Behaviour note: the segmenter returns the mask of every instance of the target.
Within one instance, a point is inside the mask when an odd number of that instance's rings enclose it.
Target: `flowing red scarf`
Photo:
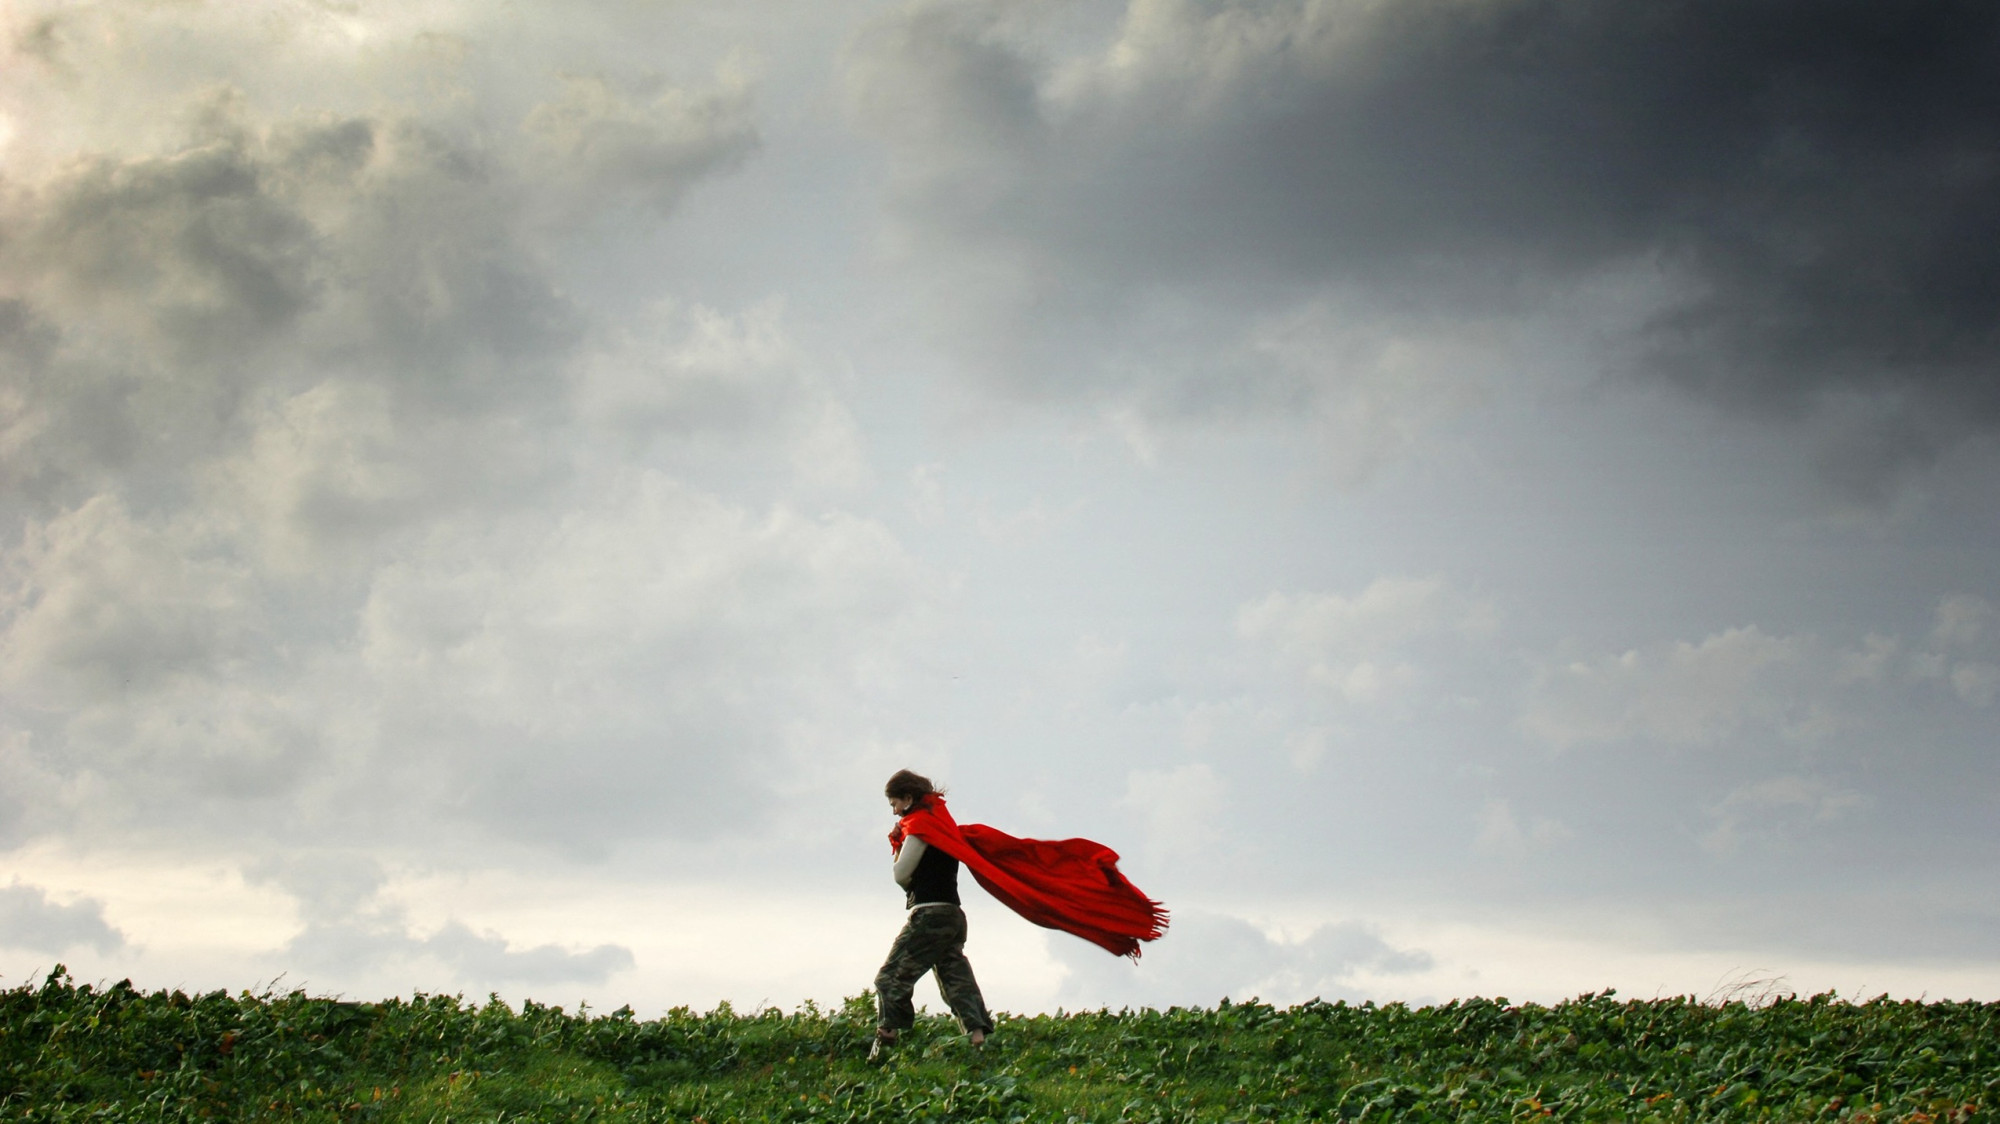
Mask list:
[[[1096,842],[1078,838],[1054,841],[1016,838],[982,824],[957,825],[940,796],[931,795],[903,815],[889,837],[892,850],[899,853],[905,836],[914,836],[963,863],[983,888],[1023,917],[1038,925],[1071,933],[1118,955],[1138,959],[1141,942],[1158,939],[1168,928],[1169,912],[1134,886],[1117,868],[1118,854]]]

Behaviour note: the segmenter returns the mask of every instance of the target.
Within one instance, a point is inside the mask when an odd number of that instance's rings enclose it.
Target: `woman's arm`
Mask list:
[[[895,880],[901,886],[908,888],[920,861],[927,849],[927,844],[920,838],[910,835],[903,842],[900,850],[896,856],[892,868]]]

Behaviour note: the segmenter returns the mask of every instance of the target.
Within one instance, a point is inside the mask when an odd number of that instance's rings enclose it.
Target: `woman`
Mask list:
[[[878,1006],[878,1030],[868,1058],[879,1062],[903,1031],[914,1025],[913,988],[926,971],[935,973],[941,993],[974,1046],[982,1045],[993,1026],[971,967],[963,952],[968,929],[957,889],[959,860],[904,829],[910,817],[940,804],[941,794],[930,780],[907,769],[896,772],[884,789],[899,826],[891,835],[894,879],[905,889],[908,917],[875,981]]]

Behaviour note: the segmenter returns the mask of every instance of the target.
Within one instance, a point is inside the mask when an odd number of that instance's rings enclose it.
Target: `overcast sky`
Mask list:
[[[424,989],[639,1008],[837,1000],[865,989],[902,917],[886,867],[884,778],[907,765],[947,783],[958,817],[1026,836],[1099,838],[1176,920],[1137,967],[1014,918],[973,889],[971,956],[995,1008],[1510,995],[1721,993],[1735,986],[2000,999],[2000,83],[2000,8],[1974,0],[1414,0],[474,3],[469,0],[7,0],[0,15],[0,733],[0,985],[64,961],[83,979],[376,996]]]

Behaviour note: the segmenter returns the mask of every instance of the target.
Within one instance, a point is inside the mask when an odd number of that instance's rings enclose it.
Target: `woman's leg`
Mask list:
[[[993,1026],[971,966],[963,951],[967,933],[966,918],[961,910],[954,908],[935,911],[951,914],[950,942],[939,951],[934,967],[941,994],[966,1032],[981,1038],[992,1031]]]
[[[897,937],[875,980],[878,1014],[878,1036],[892,1039],[899,1031],[913,1027],[915,1014],[912,997],[915,984],[932,966],[931,949],[924,947],[935,942],[919,923],[922,915],[935,910],[921,910],[912,913]]]

